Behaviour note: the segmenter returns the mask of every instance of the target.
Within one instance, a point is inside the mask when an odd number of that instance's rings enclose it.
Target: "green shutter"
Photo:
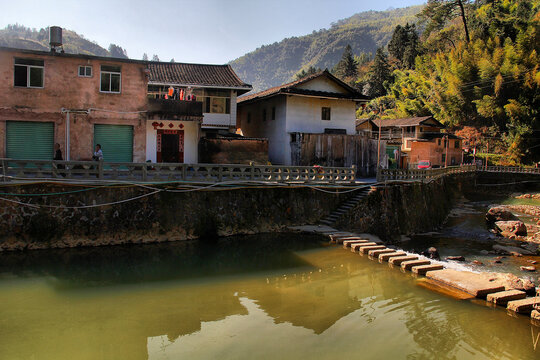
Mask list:
[[[121,125],[112,125],[96,124],[94,127],[94,149],[96,144],[100,144],[102,149],[104,161],[113,162],[132,162],[133,158],[133,126]]]
[[[36,122],[14,121],[6,121],[6,157],[14,159],[52,160],[54,151],[54,122]]]

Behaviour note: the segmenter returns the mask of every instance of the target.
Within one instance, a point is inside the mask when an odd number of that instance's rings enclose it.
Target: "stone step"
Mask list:
[[[484,297],[488,294],[503,291],[506,289],[500,281],[492,281],[484,275],[479,274],[467,271],[460,271],[452,269],[444,269],[440,270],[430,271],[425,274],[427,278],[458,289],[477,297]]]
[[[373,250],[369,251],[368,254],[368,255],[373,257],[376,258],[380,258],[378,257],[382,254],[392,253],[396,251],[394,249],[390,249],[386,248],[385,249]]]
[[[531,314],[531,318],[537,321],[540,321],[540,310],[532,310]]]
[[[399,265],[403,262],[406,261],[417,260],[418,258],[418,256],[410,255],[407,255],[403,256],[393,257],[389,259],[389,263],[395,265]]]
[[[501,305],[505,306],[510,301],[518,300],[526,298],[526,293],[522,291],[518,290],[506,290],[508,291],[503,291],[495,293],[488,294],[486,300],[493,303],[497,305]]]
[[[360,251],[360,248],[368,246],[374,246],[378,245],[377,243],[373,242],[369,242],[365,243],[361,243],[353,244],[351,246],[351,250],[352,252],[356,252]]]
[[[402,256],[406,256],[407,255],[405,252],[397,251],[393,251],[395,252],[382,254],[379,256],[379,260],[382,261],[388,261],[390,258]]]
[[[400,265],[402,269],[407,270],[412,270],[410,269],[414,266],[431,265],[431,261],[423,259],[417,259],[419,260],[402,261]]]
[[[360,253],[363,254],[367,254],[369,251],[374,250],[386,249],[387,248],[383,245],[372,245],[374,246],[369,246],[361,247],[359,250]]]
[[[320,222],[321,224],[330,226],[334,224],[334,222],[326,220],[321,220]]]
[[[429,271],[440,270],[444,268],[444,266],[440,264],[429,264],[431,265],[427,265],[413,266],[411,270],[414,273],[420,275],[424,275]]]
[[[361,240],[361,238],[354,236],[339,236],[337,237],[331,237],[331,242],[332,242],[340,244],[345,240]]]
[[[346,248],[351,247],[352,244],[356,244],[356,243],[360,244],[361,243],[365,243],[370,242],[369,240],[361,239],[357,240],[347,240],[343,241],[343,248]]]
[[[540,306],[540,298],[536,297],[529,297],[531,298],[527,298],[519,300],[509,301],[507,304],[507,309],[518,313],[528,314],[531,313],[534,308],[535,304],[539,306]]]
[[[337,239],[350,236],[354,236],[354,235],[350,233],[340,232],[339,233],[335,233],[327,234],[329,237],[331,241],[335,242]]]

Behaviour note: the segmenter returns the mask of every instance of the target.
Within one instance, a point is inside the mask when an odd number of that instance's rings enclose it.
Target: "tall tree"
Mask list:
[[[399,68],[403,68],[410,69],[414,68],[415,59],[419,52],[419,41],[417,32],[414,24],[410,25],[407,23],[405,26],[397,25],[395,29],[391,40],[388,45],[388,50],[391,56],[392,56],[397,60]]]
[[[152,58],[152,62],[153,61],[159,62],[160,60],[158,56],[159,55],[154,54]]]
[[[147,61],[149,60],[147,53],[143,53],[142,60]]]
[[[126,50],[119,46],[111,43],[109,46],[108,50],[111,57],[120,58],[128,58]]]
[[[303,69],[297,73],[295,75],[295,80],[299,80],[305,77],[316,73],[321,71],[321,69],[320,68],[316,68],[312,66],[310,66],[307,70]]]
[[[470,38],[467,18],[465,10],[465,6],[469,4],[470,0],[428,0],[427,5],[418,16],[427,23],[425,30],[426,37],[434,30],[442,30],[448,22],[457,17],[461,17],[465,35],[466,42],[470,43]]]
[[[365,86],[364,87],[364,92],[369,96],[373,97],[377,97],[382,96],[386,94],[386,86],[389,81],[391,81],[392,77],[390,66],[388,62],[387,56],[384,52],[382,48],[378,48],[375,55],[373,63],[370,68]]]
[[[358,76],[358,63],[354,57],[351,46],[347,45],[345,48],[341,58],[334,68],[333,71],[336,76],[348,82],[354,81]]]

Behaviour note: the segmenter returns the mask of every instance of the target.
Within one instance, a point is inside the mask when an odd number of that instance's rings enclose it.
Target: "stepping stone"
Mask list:
[[[362,254],[366,254],[371,250],[376,250],[383,249],[387,248],[383,245],[375,245],[371,246],[362,247],[359,249],[359,253]]]
[[[427,271],[426,277],[433,280],[458,289],[477,297],[484,297],[488,294],[503,291],[506,289],[500,281],[493,281],[480,274],[467,271],[460,271],[452,269],[442,269],[444,270]]]
[[[374,257],[374,258],[378,258],[381,254],[392,253],[396,251],[392,249],[385,248],[385,249],[374,250],[370,250],[368,253],[368,255]]]
[[[532,298],[527,298],[519,300],[509,301],[507,304],[507,309],[518,313],[528,314],[531,313],[534,308],[535,303],[536,304],[540,307],[540,298],[534,297],[530,297]]]
[[[487,301],[493,303],[497,305],[506,305],[510,301],[518,300],[526,298],[526,293],[522,291],[518,290],[509,290],[495,293],[487,294]]]
[[[538,310],[532,310],[531,315],[531,317],[532,319],[540,321],[540,311]]]
[[[405,252],[397,251],[393,251],[395,252],[382,254],[379,256],[379,260],[382,261],[388,261],[390,258],[402,256],[406,256],[407,255]]]
[[[405,255],[407,256],[403,256],[393,257],[389,259],[389,263],[395,265],[399,265],[403,262],[406,261],[417,260],[418,258],[418,256],[410,255]]]
[[[412,270],[410,269],[414,266],[431,265],[431,261],[427,260],[419,259],[418,260],[414,260],[406,261],[401,262],[401,268],[405,270]]]
[[[369,240],[361,239],[359,240],[347,240],[343,241],[343,248],[346,248],[351,247],[352,244],[358,244],[365,243],[369,242]]]
[[[420,275],[425,275],[428,271],[441,270],[445,267],[444,266],[440,264],[429,264],[431,265],[427,265],[413,266],[411,270],[414,273]]]
[[[367,242],[365,243],[360,243],[352,244],[351,246],[351,250],[352,252],[356,252],[360,251],[360,248],[367,246],[376,246],[377,244],[373,242]]]
[[[339,243],[343,238],[352,237],[355,235],[353,234],[347,233],[345,234],[340,234],[338,235],[334,234],[330,234],[329,236],[332,242],[334,242]]]

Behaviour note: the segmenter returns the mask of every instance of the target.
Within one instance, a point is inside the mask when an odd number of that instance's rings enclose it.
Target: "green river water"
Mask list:
[[[219,239],[213,242],[176,243],[118,247],[41,251],[0,255],[0,359],[131,359],[507,359],[540,359],[539,327],[534,327],[526,316],[512,317],[503,309],[487,307],[482,301],[456,300],[419,286],[424,281],[401,271],[309,236],[278,234]]]

